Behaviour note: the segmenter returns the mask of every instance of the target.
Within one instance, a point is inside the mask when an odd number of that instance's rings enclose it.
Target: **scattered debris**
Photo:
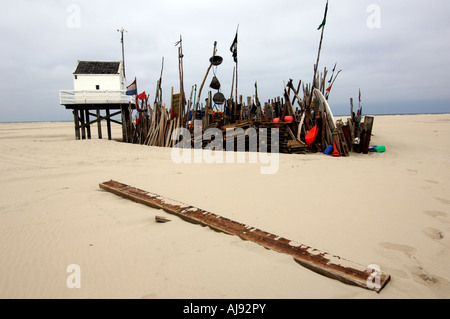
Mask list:
[[[155,216],[155,221],[159,223],[165,223],[171,221],[170,219],[160,216]]]

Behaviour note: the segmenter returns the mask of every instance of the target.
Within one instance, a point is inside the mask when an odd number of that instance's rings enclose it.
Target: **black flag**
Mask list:
[[[238,32],[236,32],[236,34],[232,44],[230,48],[230,50],[232,53],[232,55],[235,63],[236,62],[237,64],[237,48],[238,36]]]

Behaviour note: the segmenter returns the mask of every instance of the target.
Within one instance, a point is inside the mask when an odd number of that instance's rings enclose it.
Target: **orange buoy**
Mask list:
[[[338,151],[334,140],[333,142],[333,149],[332,156],[337,157],[341,156],[340,155],[339,151]]]

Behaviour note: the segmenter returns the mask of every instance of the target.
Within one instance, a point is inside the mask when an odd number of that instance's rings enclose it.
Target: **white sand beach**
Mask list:
[[[354,298],[384,299],[391,298],[450,298],[450,114],[440,115],[375,116],[371,145],[386,145],[385,153],[354,154],[337,158],[321,154],[291,155],[281,154],[278,172],[269,176],[260,173],[260,164],[247,163],[225,164],[175,164],[171,157],[171,149],[121,143],[121,127],[114,126],[113,139],[75,140],[73,122],[37,123],[0,123],[0,298],[162,298],[166,299],[229,298],[249,299]],[[320,275],[297,264],[291,256],[266,249],[260,245],[189,223],[177,217],[116,196],[99,188],[100,183],[111,179],[188,204],[364,265],[375,264],[392,279],[380,293],[349,285]],[[80,288],[69,288],[67,267],[74,264],[80,267]],[[155,223],[155,215],[170,218],[169,223]]]

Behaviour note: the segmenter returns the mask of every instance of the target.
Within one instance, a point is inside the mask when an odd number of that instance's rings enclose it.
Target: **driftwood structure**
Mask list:
[[[238,67],[237,49],[238,31],[230,48],[235,63],[231,93],[228,99],[222,94],[220,82],[215,75],[214,70],[222,63],[223,58],[217,55],[217,42],[214,42],[213,52],[205,75],[198,91],[196,85],[192,87],[189,100],[184,92],[182,38],[177,42],[179,66],[180,92],[175,93],[172,86],[171,94],[170,109],[166,109],[161,99],[161,76],[158,81],[154,104],[150,105],[146,99],[140,101],[141,107],[136,96],[137,113],[136,118],[130,117],[123,124],[127,133],[126,142],[165,147],[174,147],[178,141],[172,138],[172,133],[181,127],[193,131],[194,122],[201,121],[201,129],[204,131],[210,128],[222,129],[222,137],[227,129],[276,128],[280,131],[277,151],[284,153],[326,152],[334,156],[348,156],[352,152],[368,154],[373,122],[373,117],[366,116],[362,123],[361,93],[359,97],[359,105],[355,115],[353,108],[353,100],[350,99],[351,108],[350,117],[344,122],[343,120],[335,121],[327,101],[335,80],[341,71],[336,71],[336,63],[330,77],[326,68],[321,73],[318,69],[328,9],[327,1],[323,20],[318,29],[321,33],[319,46],[312,83],[304,85],[300,80],[296,87],[290,78],[280,95],[261,104],[255,81],[255,91],[244,103],[242,94],[238,96]],[[210,90],[203,106],[200,102],[204,86],[211,69],[214,74],[209,88],[217,91],[214,95]],[[196,141],[192,140],[191,147],[197,146]],[[203,143],[202,147],[212,146],[208,143]],[[245,149],[252,152],[258,150]]]
[[[130,200],[158,209],[177,216],[189,222],[209,227],[215,230],[239,237],[256,243],[268,249],[287,254],[292,256],[296,262],[307,268],[323,275],[345,283],[380,292],[390,280],[390,275],[384,273],[375,268],[361,265],[331,254],[287,239],[215,214],[199,208],[179,202],[112,180],[98,184],[100,188],[107,191]],[[159,222],[165,222],[169,220],[159,216],[155,219]]]
[[[184,128],[193,132],[193,124],[195,120],[201,121],[202,131],[212,128],[220,129],[225,137],[227,129],[242,128],[246,130],[250,128],[278,128],[280,132],[279,137],[279,152],[294,154],[324,152],[329,146],[333,146],[333,156],[349,156],[351,152],[368,154],[373,124],[373,117],[369,116],[362,117],[360,106],[355,114],[353,110],[353,102],[351,98],[351,115],[345,122],[341,119],[336,121],[332,128],[329,123],[328,114],[321,109],[319,99],[310,95],[313,85],[302,85],[301,80],[296,88],[301,88],[302,93],[294,87],[292,78],[286,84],[283,95],[267,101],[262,108],[257,95],[247,98],[247,103],[243,103],[241,94],[238,105],[230,98],[219,105],[215,102],[210,91],[204,105],[197,104],[197,110],[193,108],[195,96],[194,87],[188,100],[184,98],[184,92],[174,94],[172,87],[170,109],[165,108],[158,96],[151,108],[147,100],[140,100],[136,99],[137,111],[136,117],[130,117],[123,123],[126,137],[125,142],[152,146],[171,147],[176,146],[177,140],[172,138],[172,133],[179,128]],[[320,84],[316,87],[326,98],[330,92],[326,90],[325,77],[327,73],[326,67],[323,73],[319,74],[315,82]],[[308,145],[306,141],[307,134],[314,128],[318,131],[312,143]],[[203,147],[208,147],[208,141],[204,141]],[[193,139],[191,147],[196,144]],[[332,77],[329,82],[334,81]],[[224,138],[224,147],[226,142]]]

